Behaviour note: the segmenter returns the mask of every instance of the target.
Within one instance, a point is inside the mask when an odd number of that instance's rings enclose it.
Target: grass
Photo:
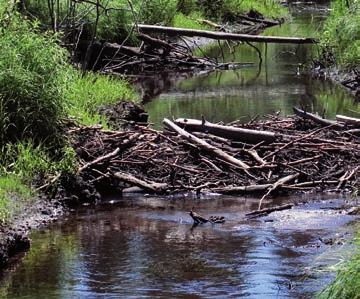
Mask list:
[[[360,1],[356,0],[349,0],[349,7],[347,6],[346,1],[340,0],[333,0],[331,7],[331,11],[330,15],[325,22],[323,30],[320,34],[321,46],[325,54],[324,58],[330,55],[334,56],[336,63],[343,68],[350,68],[358,66],[360,63]],[[334,59],[330,59],[327,63],[332,63]]]
[[[17,176],[13,175],[2,175],[0,178],[0,224],[8,221],[32,198],[32,192],[30,188],[23,184]]]
[[[207,26],[201,23],[199,20],[204,19],[204,16],[199,12],[194,12],[188,15],[184,15],[183,13],[177,13],[174,18],[173,20],[173,24],[171,24],[175,27],[183,28],[196,29],[205,30],[212,29]]]
[[[351,260],[342,264],[338,270],[335,280],[318,295],[318,299],[339,299],[337,298],[346,299],[356,299],[360,298],[360,252],[358,247],[355,253]],[[360,245],[360,230],[354,243],[358,246]]]

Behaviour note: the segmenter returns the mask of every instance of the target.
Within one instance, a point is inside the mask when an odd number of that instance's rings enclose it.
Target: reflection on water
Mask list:
[[[243,63],[249,62],[254,64],[239,69],[213,72],[178,81],[174,79],[163,80],[157,75],[154,80],[150,78],[142,80],[143,89],[147,99],[151,98],[146,90],[146,84],[161,86],[163,94],[153,93],[157,98],[146,104],[146,109],[149,113],[150,121],[161,127],[163,117],[177,117],[200,118],[202,114],[210,121],[216,122],[221,121],[228,122],[238,119],[248,120],[256,115],[264,115],[278,110],[286,114],[292,114],[292,107],[296,105],[321,113],[325,111],[327,117],[334,117],[336,113],[348,115],[354,115],[353,110],[360,110],[351,97],[343,88],[336,86],[325,80],[316,80],[307,75],[304,65],[312,60],[313,52],[318,50],[316,46],[302,45],[270,44],[254,44],[262,52],[262,62],[260,66],[258,55],[255,49],[246,44],[236,46],[224,44],[222,50],[215,44],[205,47],[206,56],[221,58],[223,53],[226,61],[233,61]],[[316,31],[325,17],[327,10],[326,5],[317,5],[314,11],[314,5],[300,4],[292,7],[293,19],[279,27],[268,28],[264,34],[284,36],[315,36]]]
[[[314,271],[328,262],[326,256],[332,256],[341,246],[327,246],[320,243],[319,238],[324,238],[349,229],[346,225],[353,217],[339,214],[335,208],[343,205],[343,200],[319,200],[314,203],[299,206],[291,211],[276,212],[270,216],[255,220],[245,220],[244,214],[257,206],[257,200],[231,197],[197,199],[179,198],[174,200],[155,198],[124,199],[116,204],[84,209],[68,220],[49,229],[32,235],[33,247],[16,269],[5,274],[0,290],[0,294],[5,298],[203,298],[245,297],[250,298],[303,298],[310,297],[331,279],[328,275]],[[224,215],[228,221],[222,225],[201,225],[193,229],[191,219],[187,213],[193,207],[204,215]],[[281,204],[285,199],[279,199],[275,204]]]

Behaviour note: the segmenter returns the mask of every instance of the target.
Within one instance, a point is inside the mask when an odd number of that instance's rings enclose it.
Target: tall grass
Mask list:
[[[343,299],[356,299],[360,298],[360,253],[359,248],[357,248],[355,254],[351,260],[341,265],[339,269],[336,277],[334,281],[319,294],[318,299],[336,299],[340,298]],[[360,230],[354,244],[358,246],[360,245]]]
[[[332,53],[335,57],[336,62],[341,66],[346,68],[360,65],[360,1],[356,0],[342,1],[344,0],[333,0],[332,2],[330,15],[325,22],[324,27],[320,35],[321,45],[324,51],[328,53]]]

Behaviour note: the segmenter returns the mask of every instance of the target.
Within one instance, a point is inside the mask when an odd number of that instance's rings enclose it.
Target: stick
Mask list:
[[[103,156],[99,157],[92,161],[87,163],[81,167],[79,169],[79,173],[92,166],[98,164],[107,160],[109,160],[114,157],[119,153],[120,149],[121,148],[117,148],[112,152]]]
[[[189,133],[183,129],[176,125],[176,124],[165,118],[163,121],[164,124],[171,129],[188,141],[194,143],[201,148],[210,153],[230,163],[231,164],[241,168],[245,170],[250,168],[247,164],[240,160],[233,157],[221,150],[212,145],[209,144],[205,141]]]
[[[167,184],[165,183],[147,182],[143,180],[137,178],[130,174],[128,174],[121,172],[116,172],[114,175],[115,178],[119,179],[119,180],[144,189],[152,192],[161,194],[165,193],[165,192],[167,188]]]
[[[276,211],[287,210],[285,209],[290,209],[295,205],[291,204],[284,204],[286,205],[277,206],[269,208],[265,208],[260,210],[256,210],[245,214],[245,216],[264,216]]]

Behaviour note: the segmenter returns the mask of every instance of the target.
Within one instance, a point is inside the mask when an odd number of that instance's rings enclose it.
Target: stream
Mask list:
[[[189,194],[167,197],[155,197],[143,194],[120,197],[112,197],[98,205],[81,207],[47,228],[32,232],[32,248],[0,276],[0,298],[23,299],[47,298],[293,298],[312,298],[335,277],[333,266],[351,254],[356,218],[344,212],[356,199],[344,198],[339,195],[307,195],[266,199],[265,207],[294,203],[294,209],[275,212],[265,217],[247,219],[244,214],[258,207],[259,198],[211,195],[196,196]],[[238,119],[247,121],[255,116],[280,111],[284,114],[292,114],[292,106],[301,106],[333,118],[335,114],[356,115],[360,109],[344,89],[326,80],[316,80],[307,74],[304,64],[310,60],[317,47],[270,44],[257,46],[262,52],[262,64],[255,49],[246,45],[237,46],[234,53],[225,45],[222,50],[216,45],[208,45],[203,48],[206,55],[245,64],[238,69],[189,74],[160,74],[141,78],[137,83],[147,101],[145,107],[154,126],[159,128],[164,117],[177,117],[200,118],[203,114],[207,120],[228,122]],[[297,2],[291,6],[292,20],[280,26],[267,29],[264,35],[313,36],[328,12],[327,4]],[[203,216],[220,215],[226,218],[225,224],[207,224],[195,226],[188,213],[192,208]]]

